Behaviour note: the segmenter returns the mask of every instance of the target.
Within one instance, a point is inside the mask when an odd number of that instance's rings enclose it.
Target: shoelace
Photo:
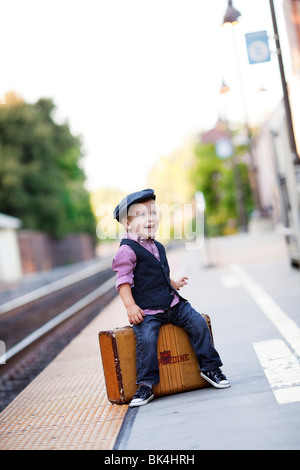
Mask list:
[[[222,380],[226,380],[226,378],[224,374],[223,374],[221,370],[217,369],[213,371],[212,371],[216,378],[221,381]]]
[[[135,398],[138,398],[148,391],[148,387],[141,385],[143,386],[140,386],[135,395]]]

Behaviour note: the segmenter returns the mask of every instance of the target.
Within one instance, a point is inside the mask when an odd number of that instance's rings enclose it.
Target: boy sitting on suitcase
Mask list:
[[[117,274],[116,279],[116,286],[126,309],[129,321],[133,326],[136,339],[136,351],[137,383],[139,387],[130,404],[131,407],[145,405],[154,397],[151,385],[159,383],[159,373],[157,353],[157,343],[160,326],[169,323],[183,327],[187,332],[199,363],[202,377],[215,387],[220,388],[226,388],[231,385],[220,369],[222,365],[218,352],[214,348],[210,332],[206,322],[200,314],[193,309],[189,302],[179,294],[180,288],[187,284],[187,278],[183,277],[175,281],[170,278],[168,263],[165,250],[162,244],[154,240],[155,234],[158,228],[159,220],[155,201],[156,197],[152,189],[147,189],[130,194],[122,200],[114,210],[114,217],[125,227],[126,231],[112,265],[113,269]]]

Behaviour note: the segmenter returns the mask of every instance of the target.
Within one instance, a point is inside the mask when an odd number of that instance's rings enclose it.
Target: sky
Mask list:
[[[84,158],[82,162],[87,179],[86,186],[88,190],[110,187],[131,192],[145,187],[147,173],[160,157],[169,155],[197,133],[213,128],[220,116],[234,122],[238,120],[255,122],[279,104],[282,94],[277,58],[274,52],[270,62],[252,65],[248,63],[245,33],[267,30],[271,50],[275,50],[269,4],[269,0],[234,0],[233,4],[241,13],[239,24],[234,30],[222,27],[222,20],[227,7],[227,0],[0,0],[0,56],[1,60],[0,97],[12,90],[21,95],[26,102],[34,102],[43,97],[52,98],[57,108],[55,118],[59,122],[69,122],[73,134],[82,136]],[[290,71],[290,59],[281,0],[274,0],[287,78]],[[230,87],[230,92],[225,95],[219,93],[223,78]],[[262,87],[267,91],[257,92]]]

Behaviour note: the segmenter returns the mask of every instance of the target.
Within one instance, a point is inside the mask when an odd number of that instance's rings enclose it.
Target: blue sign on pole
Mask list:
[[[271,60],[270,56],[270,52],[268,40],[267,31],[259,31],[261,32],[246,33],[245,36],[247,46],[248,58],[250,64],[255,64],[265,62],[267,62]]]

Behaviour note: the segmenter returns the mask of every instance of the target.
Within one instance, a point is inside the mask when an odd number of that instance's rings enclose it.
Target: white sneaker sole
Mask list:
[[[213,381],[201,372],[201,377],[203,378],[212,385],[216,388],[222,389],[225,388],[229,388],[231,386],[230,382],[226,381],[225,383],[221,384],[223,383],[217,384],[217,383]]]
[[[147,399],[142,401],[138,401],[134,402],[135,401],[130,402],[129,407],[137,407],[145,405],[151,401],[154,397],[154,394],[153,394]]]

